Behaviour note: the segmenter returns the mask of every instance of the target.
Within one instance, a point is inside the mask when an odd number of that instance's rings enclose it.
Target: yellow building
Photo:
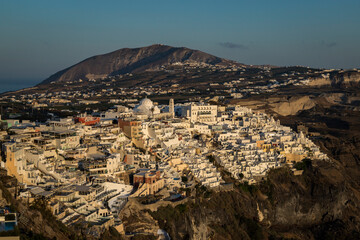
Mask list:
[[[119,119],[119,123],[118,123],[120,128],[124,133],[126,137],[130,138],[133,143],[138,147],[140,148],[144,148],[145,144],[142,138],[142,130],[141,121],[133,120],[127,120]]]
[[[4,144],[5,151],[6,161],[5,165],[7,172],[8,175],[16,177],[16,179],[20,182],[24,182],[24,178],[22,174],[21,173],[23,169],[23,163],[22,159],[24,158],[24,148],[20,148],[16,146],[16,143],[10,143],[8,144]]]
[[[306,155],[302,154],[290,153],[285,153],[286,161],[288,163],[295,162],[299,162],[303,160],[305,157],[306,159]]]

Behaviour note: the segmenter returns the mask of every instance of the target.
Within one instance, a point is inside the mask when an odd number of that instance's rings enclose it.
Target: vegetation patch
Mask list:
[[[294,166],[297,170],[306,170],[311,168],[312,166],[312,164],[311,159],[307,158],[304,159],[300,162],[295,163]]]

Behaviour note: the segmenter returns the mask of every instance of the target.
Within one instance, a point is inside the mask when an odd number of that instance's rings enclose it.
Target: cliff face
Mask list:
[[[91,57],[83,61],[68,68],[58,72],[46,79],[41,84],[49,83],[55,81],[69,81],[87,78],[99,78],[107,76],[119,74],[140,72],[157,69],[161,66],[179,62],[192,61],[202,63],[213,64],[211,65],[220,64],[228,65],[231,64],[239,64],[234,62],[217,57],[203,52],[182,47],[174,47],[159,44],[141,48],[135,48],[131,49],[127,48],[122,49],[109,53]]]
[[[302,176],[294,176],[288,168],[277,169],[270,172],[268,179],[257,186],[244,187],[244,185],[235,186],[235,190],[223,192],[212,192],[206,197],[199,197],[187,203],[173,207],[169,206],[160,208],[151,214],[158,222],[159,226],[167,231],[173,239],[281,239],[285,238],[300,239],[350,239],[359,234],[360,226],[360,197],[360,193],[343,175],[343,169],[335,163],[327,162],[313,162],[313,165],[308,167]]]
[[[272,200],[270,205],[265,202],[260,208],[267,213],[263,222],[267,222],[271,227],[275,231],[280,235],[285,234],[291,234],[309,239],[350,239],[356,231],[358,235],[360,226],[359,221],[359,191],[355,189],[352,181],[348,181],[344,176],[344,169],[335,163],[319,162],[314,162],[312,167],[306,170],[303,176],[293,176],[284,169],[280,169],[276,172],[269,175],[269,183],[273,188],[271,192]]]
[[[273,107],[272,110],[279,114],[284,116],[297,114],[299,111],[306,110],[313,108],[315,105],[314,101],[308,96],[305,96],[301,97],[292,97],[288,100],[285,100],[269,104]]]
[[[169,206],[160,208],[155,212],[151,212],[151,215],[158,220],[159,226],[167,231],[170,235],[172,239],[260,239],[264,236],[260,225],[256,222],[257,210],[256,202],[252,200],[248,193],[236,190],[224,192],[208,192],[206,197],[202,196],[198,196],[184,204],[179,205],[175,207]]]
[[[310,81],[309,85],[312,86],[316,86],[320,87],[323,86],[344,87],[358,86],[360,82],[360,71],[351,70],[349,71],[336,71],[328,73],[328,74],[317,77],[312,78]]]

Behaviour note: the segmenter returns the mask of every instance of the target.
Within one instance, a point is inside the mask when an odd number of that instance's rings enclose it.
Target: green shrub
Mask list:
[[[187,210],[187,206],[184,204],[180,204],[176,206],[175,209],[181,213],[183,213]]]
[[[304,159],[300,162],[295,163],[294,166],[297,170],[306,170],[311,168],[312,166],[312,164],[311,159],[306,158]]]
[[[249,185],[247,181],[243,182],[245,183],[241,183],[237,184],[237,187],[241,190],[245,192],[247,192],[251,194],[254,193],[257,189],[258,188],[254,185]]]

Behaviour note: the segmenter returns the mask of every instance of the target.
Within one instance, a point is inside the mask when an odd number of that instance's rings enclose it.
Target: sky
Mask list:
[[[126,47],[132,48],[146,46],[158,43],[179,47],[186,47],[203,51],[221,57],[238,61],[242,63],[255,65],[266,64],[281,66],[300,65],[321,68],[360,68],[360,0],[354,0],[255,0],[184,0],[180,1],[170,0],[159,1],[139,0],[63,0],[59,1],[39,0],[0,0],[0,92],[30,86],[40,82],[56,72],[94,55],[102,54]]]

